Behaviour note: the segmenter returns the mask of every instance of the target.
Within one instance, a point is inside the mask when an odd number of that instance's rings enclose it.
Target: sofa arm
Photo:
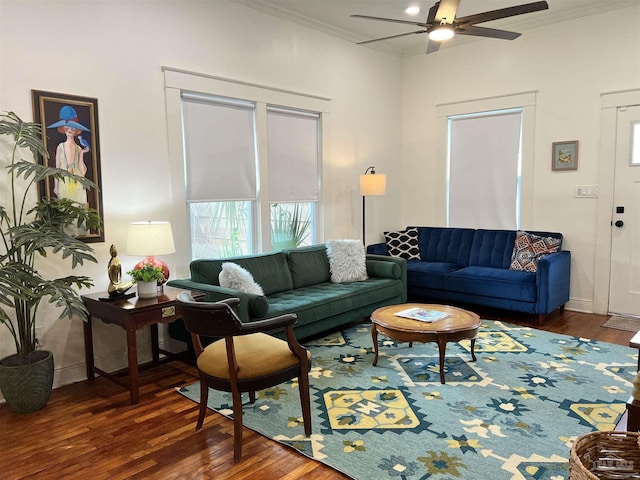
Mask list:
[[[368,275],[386,278],[400,279],[403,286],[402,298],[401,299],[404,304],[407,300],[407,265],[405,259],[398,257],[393,257],[385,255],[370,254],[366,254],[367,270]],[[380,264],[392,265],[385,267]]]
[[[537,314],[547,314],[569,301],[570,289],[570,278],[571,256],[570,251],[561,251],[541,257],[538,261],[536,282],[538,289]]]
[[[267,315],[269,308],[268,299],[264,296],[247,293],[232,289],[210,284],[193,281],[189,279],[176,279],[168,282],[167,285],[172,287],[201,291],[206,294],[205,301],[214,302],[235,297],[240,299],[240,303],[237,309],[237,314],[243,322],[251,321],[252,318],[262,318]]]
[[[366,251],[367,254],[373,254],[378,255],[389,256],[387,244],[385,243],[380,243],[376,244],[368,245]]]
[[[401,279],[401,268],[397,263],[393,262],[374,260],[367,260],[366,263],[367,275],[370,277],[397,279]]]

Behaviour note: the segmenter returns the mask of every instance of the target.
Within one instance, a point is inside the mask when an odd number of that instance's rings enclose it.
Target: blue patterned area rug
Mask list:
[[[286,383],[258,393],[256,404],[245,406],[244,423],[247,427],[291,447],[356,479],[443,480],[515,479],[558,480],[569,478],[569,457],[571,442],[578,436],[594,430],[612,430],[624,411],[636,373],[636,352],[630,348],[493,321],[483,321],[476,343],[477,362],[471,362],[469,340],[447,344],[446,385],[440,384],[437,346],[433,344],[398,344],[383,335],[379,335],[380,355],[377,368],[372,366],[373,350],[369,324],[360,325],[306,344],[312,353],[311,390],[313,435],[307,439],[303,433],[297,382]],[[208,406],[229,417],[231,402],[229,394],[211,390]],[[197,383],[180,389],[180,393],[197,402],[200,388]]]

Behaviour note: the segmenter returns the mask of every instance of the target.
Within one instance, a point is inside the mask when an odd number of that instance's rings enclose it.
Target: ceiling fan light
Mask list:
[[[420,7],[418,6],[413,5],[406,8],[405,11],[408,15],[414,16],[420,13]]]
[[[429,39],[435,41],[442,41],[450,39],[454,36],[454,30],[452,26],[448,25],[439,25],[428,33]]]

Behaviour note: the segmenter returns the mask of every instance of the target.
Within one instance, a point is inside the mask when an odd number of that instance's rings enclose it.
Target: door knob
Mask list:
[[[625,223],[621,220],[617,220],[614,225],[619,228],[623,226],[624,224]]]

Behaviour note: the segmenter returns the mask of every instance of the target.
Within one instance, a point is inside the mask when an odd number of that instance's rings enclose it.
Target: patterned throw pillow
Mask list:
[[[404,258],[408,260],[414,259],[419,260],[420,258],[420,254],[418,244],[418,232],[417,228],[409,228],[404,230],[395,232],[384,232],[386,242],[390,256]]]
[[[535,235],[522,231],[518,231],[515,241],[511,259],[510,269],[515,270],[531,272],[536,272],[538,259],[546,255],[557,252],[560,248],[561,240],[553,237],[544,237]]]
[[[367,280],[366,260],[366,256],[363,244],[360,240],[344,239],[346,240],[330,240],[326,241],[327,255],[329,262],[331,278],[331,283],[353,282]]]

